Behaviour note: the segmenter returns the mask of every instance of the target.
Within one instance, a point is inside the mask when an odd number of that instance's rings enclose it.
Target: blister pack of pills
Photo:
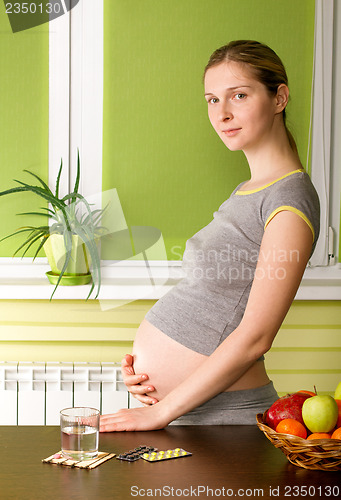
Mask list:
[[[176,448],[176,449],[161,451],[144,452],[141,457],[143,459],[150,462],[157,462],[165,460],[180,458],[187,456],[191,456],[193,454],[181,448]]]
[[[140,459],[143,454],[147,454],[152,453],[157,451],[157,448],[156,448],[149,446],[142,445],[126,452],[120,454],[116,457],[117,459],[132,462],[137,460]]]

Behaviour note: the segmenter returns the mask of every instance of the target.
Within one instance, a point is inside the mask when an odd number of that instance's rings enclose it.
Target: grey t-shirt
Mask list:
[[[183,259],[184,278],[152,307],[145,316],[148,321],[168,336],[190,349],[205,355],[210,355],[219,345],[239,324],[244,314],[253,280],[264,230],[269,222],[279,211],[290,210],[302,217],[311,229],[314,249],[319,233],[319,223],[320,211],[318,195],[307,173],[301,170],[296,170],[263,187],[250,191],[241,191],[240,184],[213,215],[213,220],[187,241]]]

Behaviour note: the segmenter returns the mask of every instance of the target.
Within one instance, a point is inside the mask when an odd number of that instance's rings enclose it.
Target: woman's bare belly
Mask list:
[[[166,335],[160,330],[144,319],[138,329],[136,335],[133,348],[134,364],[135,373],[139,374],[146,373],[149,378],[144,385],[153,385],[156,390],[149,394],[159,400],[176,387],[204,362],[207,357],[188,348],[177,342]],[[232,385],[226,388],[226,391],[249,389],[265,385],[270,381],[265,371],[264,362],[258,361],[251,366],[249,370]]]

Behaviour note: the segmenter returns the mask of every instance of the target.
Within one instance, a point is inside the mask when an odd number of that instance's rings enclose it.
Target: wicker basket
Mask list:
[[[263,414],[257,414],[257,424],[259,428],[272,443],[275,447],[280,449],[291,463],[297,466],[312,470],[337,471],[341,471],[341,441],[336,439],[331,439],[309,440],[287,434],[276,432],[264,423],[266,412]]]

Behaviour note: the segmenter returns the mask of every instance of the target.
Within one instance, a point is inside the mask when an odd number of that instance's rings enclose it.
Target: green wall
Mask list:
[[[117,188],[128,225],[154,226],[161,230],[166,243],[168,259],[181,259],[186,240],[212,219],[212,214],[229,195],[237,183],[248,178],[249,171],[242,153],[230,153],[216,135],[207,118],[207,105],[203,97],[202,72],[212,51],[233,39],[245,38],[254,39],[267,43],[280,55],[287,69],[291,94],[288,110],[288,123],[297,141],[302,160],[305,163],[308,140],[314,28],[314,0],[288,0],[281,2],[274,0],[175,0],[169,2],[162,0],[124,0],[104,0],[104,129],[103,152],[103,190]]]
[[[1,111],[0,126],[0,191],[13,187],[15,178],[26,182],[31,180],[28,174],[22,173],[25,168],[43,176],[46,181],[48,177],[48,32],[48,25],[43,25],[39,27],[13,34],[5,10],[4,2],[0,2],[0,107]],[[15,194],[0,198],[0,239],[29,222],[25,217],[16,216],[17,213],[35,209],[40,207],[42,202],[36,202],[33,196],[26,193],[19,195]],[[15,250],[23,240],[15,238],[0,243],[0,257],[11,256]]]

